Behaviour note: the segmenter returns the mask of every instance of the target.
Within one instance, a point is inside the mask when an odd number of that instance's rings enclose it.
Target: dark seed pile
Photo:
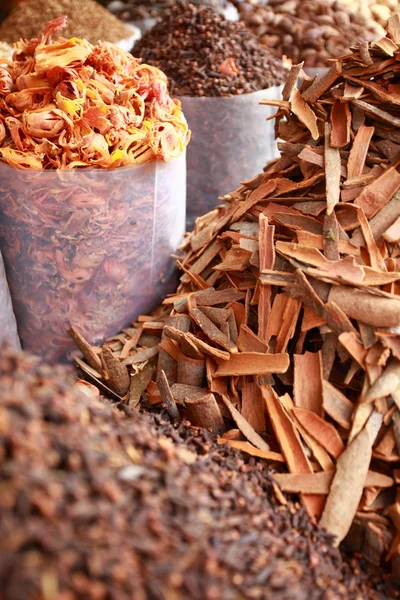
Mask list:
[[[256,37],[244,27],[242,23],[229,22],[209,7],[196,6],[179,2],[135,45],[135,56],[142,58],[144,62],[152,64],[163,70],[169,78],[171,94],[181,96],[224,96],[239,95],[268,88],[283,82],[285,78],[285,72],[280,62],[271,55],[270,51],[260,45]]]
[[[161,16],[175,4],[177,0],[120,0],[116,3],[115,0],[102,0],[101,3],[109,7],[109,9],[123,21],[132,21],[146,19],[157,18]],[[192,0],[192,4],[201,4],[211,6],[218,10],[223,9],[226,5],[225,0]]]
[[[292,60],[294,64],[304,61],[306,67],[317,67],[326,66],[326,60],[347,54],[350,48],[359,39],[371,41],[379,36],[376,31],[376,23],[368,22],[360,15],[353,14],[348,7],[337,1],[327,0],[269,0],[268,4],[256,4],[250,1],[239,2],[235,1],[242,20],[275,55],[280,58],[284,55]]]
[[[0,355],[0,587],[2,600],[125,600],[170,599],[219,600],[256,599],[292,600],[383,599],[395,595],[374,572],[366,573],[355,559],[342,561],[339,551],[331,547],[329,537],[318,531],[295,505],[277,505],[266,467],[252,459],[246,463],[238,452],[216,444],[214,439],[207,431],[190,428],[184,423],[175,430],[160,414],[152,419],[124,409],[118,411],[95,397],[91,388],[85,396],[61,367],[48,367],[25,355],[11,353],[3,348]]]

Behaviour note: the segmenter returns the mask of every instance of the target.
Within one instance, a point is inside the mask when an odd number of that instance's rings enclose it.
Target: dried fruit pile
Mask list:
[[[11,44],[22,38],[26,40],[40,35],[43,29],[43,25],[50,20],[66,15],[70,21],[65,33],[66,38],[77,37],[84,38],[95,44],[100,40],[115,43],[132,36],[132,31],[106,9],[102,7],[94,0],[24,0],[15,5],[13,9],[0,26],[0,40]]]
[[[254,5],[250,2],[240,3],[238,7],[240,12],[241,19],[278,58],[286,56],[295,63],[304,61],[305,67],[326,67],[326,60],[333,57],[339,57],[349,52],[349,48],[359,39],[367,39],[371,41],[377,37],[377,24],[373,21],[368,21],[358,14],[354,14],[350,9],[338,1],[325,0],[269,0],[268,4]],[[380,28],[379,34],[383,35],[383,30]]]
[[[184,272],[176,295],[166,298],[158,314],[147,318],[112,340],[113,370],[107,364],[103,373],[99,350],[93,356],[79,343],[104,383],[136,405],[145,389],[151,403],[165,401],[173,413],[175,401],[194,424],[223,432],[227,423],[235,428],[224,434],[231,444],[257,456],[284,463],[289,473],[276,477],[284,490],[299,493],[304,506],[340,543],[352,529],[347,541],[375,562],[391,560],[397,577],[400,571],[400,286],[400,175],[398,169],[400,153],[400,17],[390,19],[388,36],[372,44],[360,43],[349,56],[335,61],[327,74],[296,89],[295,83],[302,66],[293,67],[281,101],[267,102],[277,106],[276,129],[282,157],[267,166],[265,172],[226,197],[225,205],[198,219],[194,230],[186,239],[184,257],[178,263]],[[123,373],[124,383],[117,388]]]
[[[237,451],[218,445],[208,432],[180,426],[177,430],[160,417],[154,421],[127,410],[120,412],[97,399],[90,387],[82,395],[61,367],[51,368],[21,354],[14,355],[2,348],[0,356],[0,475],[1,479],[0,582],[3,600],[33,600],[39,598],[98,600],[109,598],[144,600],[148,598],[204,599],[263,598],[324,600],[328,598],[377,600],[395,592],[375,573],[367,572],[356,559],[342,561],[339,551],[332,547],[329,536],[317,531],[305,514],[293,505],[278,506],[266,466],[245,461]]]
[[[276,60],[270,52],[259,44],[257,38],[244,28],[242,24],[228,21],[218,14],[211,8],[187,4],[179,2],[135,45],[134,54],[164,71],[169,79],[171,95],[198,97],[240,95],[278,85],[284,81],[284,71],[280,62]]]

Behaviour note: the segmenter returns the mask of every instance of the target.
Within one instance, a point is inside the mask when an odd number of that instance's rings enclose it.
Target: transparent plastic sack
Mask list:
[[[17,331],[17,327],[7,280],[2,256],[0,252],[0,343],[7,342],[15,349],[20,350],[20,343]]]
[[[140,314],[152,310],[174,285],[175,261],[170,257],[181,241],[185,228],[186,167],[184,155],[167,163],[155,161],[142,165],[109,170],[93,169],[36,172],[16,170],[4,164],[0,164],[0,244],[5,263],[22,346],[54,362],[64,358],[74,346],[65,330],[72,324],[93,344],[99,344],[106,338],[120,331]]]
[[[239,186],[241,181],[250,179],[260,173],[268,161],[278,156],[277,146],[274,136],[274,122],[265,120],[276,111],[276,107],[265,106],[259,104],[262,99],[281,99],[281,86],[275,86],[268,89],[239,96],[225,97],[205,97],[201,98],[179,97],[184,113],[192,133],[191,141],[187,150],[187,228],[191,227],[197,217],[213,209],[218,203],[218,197],[234,190]]]

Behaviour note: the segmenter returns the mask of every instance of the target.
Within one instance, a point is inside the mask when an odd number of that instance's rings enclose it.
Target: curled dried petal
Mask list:
[[[11,92],[13,88],[13,80],[11,74],[5,69],[0,67],[0,96],[6,96],[11,93]]]

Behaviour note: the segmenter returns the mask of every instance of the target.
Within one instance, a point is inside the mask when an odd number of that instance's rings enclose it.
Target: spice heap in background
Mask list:
[[[94,0],[24,0],[15,6],[7,17],[0,25],[0,40],[12,44],[21,38],[26,40],[36,37],[42,32],[44,24],[53,19],[64,16],[68,16],[68,25],[63,33],[66,38],[74,37],[87,39],[92,43],[96,43],[100,40],[115,43],[119,42],[132,36],[132,30]]]
[[[287,72],[279,61],[241,23],[231,22],[208,7],[200,7],[179,2],[135,45],[134,53],[145,61],[163,70],[168,76],[170,93],[180,99],[193,136],[188,151],[187,205],[188,227],[192,227],[195,218],[213,208],[218,201],[218,196],[235,187],[243,180],[250,179],[262,169],[266,161],[276,156],[276,145],[272,124],[265,123],[266,114],[258,104],[265,96],[272,98],[279,96],[279,85],[284,81]],[[259,129],[264,118],[264,130]]]
[[[362,16],[353,12],[341,2],[327,0],[269,0],[268,4],[253,5],[249,1],[238,4],[241,19],[278,58],[285,56],[295,63],[304,61],[304,67],[326,67],[326,59],[339,57],[348,53],[351,46],[359,39],[371,41],[377,37],[377,33],[383,36],[384,32],[374,21],[367,20]]]
[[[369,20],[374,20],[385,28],[389,17],[399,11],[399,4],[398,0],[342,0],[343,3],[354,13],[362,15]]]
[[[176,4],[176,0],[103,0],[102,3],[106,5],[108,9],[124,21],[135,21],[160,18]],[[192,0],[192,4],[200,4],[209,6],[217,10],[223,10],[227,5],[227,0]]]
[[[177,430],[160,417],[151,419],[129,410],[117,411],[98,399],[92,386],[74,385],[74,380],[59,367],[48,367],[25,355],[11,353],[2,348],[0,360],[1,453],[0,472],[2,484],[0,538],[0,577],[3,600],[33,600],[39,598],[54,598],[142,600],[149,598],[204,599],[259,598],[263,597],[327,599],[326,588],[335,598],[376,600],[379,590],[388,593],[394,592],[380,576],[355,559],[342,561],[339,551],[333,548],[329,536],[319,531],[296,505],[278,506],[267,466],[242,459],[238,451],[216,444],[214,437],[205,430],[189,429],[184,422]]]
[[[279,61],[275,59],[271,52],[260,45],[256,37],[239,23],[227,21],[212,9],[179,2],[164,15],[162,20],[143,36],[135,46],[135,55],[144,61],[161,69],[168,77],[170,94],[176,96],[201,97],[218,97],[244,94],[278,85],[284,81],[285,73]]]
[[[283,101],[268,102],[277,106],[276,128],[282,156],[266,168],[265,172],[226,197],[226,205],[197,220],[194,231],[185,239],[185,256],[178,262],[184,272],[175,296],[166,298],[160,311],[114,339],[104,353],[114,350],[113,363],[101,374],[100,350],[96,350],[97,376],[135,405],[145,389],[151,403],[178,404],[193,423],[222,433],[229,418],[225,441],[254,455],[285,464],[289,473],[275,476],[284,491],[298,492],[307,511],[340,542],[350,533],[346,541],[372,561],[391,560],[395,578],[400,576],[400,351],[400,287],[400,175],[396,168],[400,153],[400,18],[390,19],[388,36],[372,44],[360,43],[349,56],[336,61],[324,77],[304,82],[299,90],[294,87],[302,65],[293,68],[283,92]],[[96,369],[92,356],[80,340],[91,369]]]
[[[141,63],[128,53],[106,42],[93,45],[79,38],[50,40],[62,28],[66,19],[61,18],[50,22],[38,40],[20,41],[15,46],[14,63],[0,70],[0,103],[2,115],[0,156],[4,162],[0,164],[0,241],[23,346],[46,356],[48,360],[57,360],[67,352],[70,341],[65,329],[68,323],[80,324],[92,339],[103,339],[114,331],[128,323],[141,311],[155,307],[157,294],[166,294],[173,266],[170,255],[179,243],[184,230],[185,198],[185,162],[183,154],[189,138],[188,128],[179,104],[168,95],[166,76],[156,68]]]

